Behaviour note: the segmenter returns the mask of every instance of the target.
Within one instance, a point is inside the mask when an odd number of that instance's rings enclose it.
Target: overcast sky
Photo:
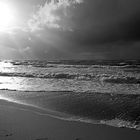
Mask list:
[[[9,0],[2,0],[8,5],[10,5],[15,12],[15,24],[11,26],[11,27],[4,31],[0,31],[0,58],[5,59],[44,59],[48,60],[57,59],[140,59],[140,0]]]

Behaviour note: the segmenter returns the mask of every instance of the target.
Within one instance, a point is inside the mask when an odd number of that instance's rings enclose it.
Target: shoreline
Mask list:
[[[29,111],[36,114],[44,116],[48,116],[59,119],[69,121],[74,121],[92,124],[96,124],[107,125],[122,128],[120,127],[129,128],[140,130],[139,119],[140,100],[140,95],[135,95],[131,94],[127,95],[122,94],[100,93],[86,93],[86,97],[84,93],[64,92],[41,92],[33,93],[35,92],[13,91],[1,90],[0,99],[1,102],[0,105],[4,105],[11,108],[13,107],[24,111]],[[29,93],[29,98],[28,96]]]
[[[41,115],[29,109],[28,106],[22,109],[20,104],[12,103],[4,100],[0,100],[0,138],[1,140],[5,140],[5,138],[7,138],[11,140],[46,140],[78,140],[110,140],[122,140],[126,139],[130,140],[133,139],[138,140],[140,137],[140,132],[133,129],[125,128],[118,128],[100,124],[93,124],[75,121],[71,121],[63,120],[56,118],[53,117],[46,114],[45,115]]]

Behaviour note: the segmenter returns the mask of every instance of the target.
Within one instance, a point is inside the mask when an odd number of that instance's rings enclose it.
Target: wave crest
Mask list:
[[[105,82],[117,84],[140,84],[140,79],[138,79],[135,77],[110,77],[108,78],[104,78],[103,81]]]
[[[0,73],[0,76],[16,77],[20,77],[35,78],[39,78],[54,79],[73,79],[86,80],[90,80],[96,77],[94,76],[96,75],[90,74],[76,74],[62,73],[48,73],[44,74],[34,73],[2,73],[4,72]]]

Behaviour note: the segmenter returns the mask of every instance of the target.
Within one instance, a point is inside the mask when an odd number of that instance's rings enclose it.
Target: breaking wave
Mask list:
[[[74,66],[77,67],[86,67],[90,66],[90,65],[94,67],[95,65],[95,67],[110,66],[115,66],[127,68],[133,68],[140,67],[140,60],[57,60],[53,61],[37,60],[10,60],[8,61],[9,60],[5,61],[4,62],[13,64],[14,66],[18,65],[16,66],[22,65],[26,66],[41,67],[56,67],[62,65],[68,67]]]
[[[75,74],[61,73],[48,73],[44,74],[36,73],[6,73],[2,72],[4,73],[0,73],[0,76],[4,76],[15,77],[20,77],[35,78],[40,78],[55,79],[53,78],[58,79],[77,79],[90,80],[96,77],[94,76],[96,75],[88,74]]]
[[[140,84],[140,79],[138,79],[135,77],[126,77],[122,78],[116,77],[111,78],[113,77],[104,79],[104,82],[112,83],[119,84]]]
[[[10,73],[0,72],[0,76],[13,77],[20,77],[31,78],[35,78],[52,79],[68,79],[83,80],[87,81],[90,80],[97,80],[97,79],[101,81],[102,82],[118,84],[140,84],[140,79],[139,77],[129,76],[130,75],[126,76],[120,75],[120,76],[118,75],[114,76],[116,75],[104,74],[99,74],[89,73],[85,74],[75,73],[44,73],[46,74],[42,73],[30,73],[26,72],[26,73],[21,72],[23,73],[18,73],[14,72]]]

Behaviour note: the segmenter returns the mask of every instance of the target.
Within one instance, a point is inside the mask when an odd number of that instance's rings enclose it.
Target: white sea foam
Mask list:
[[[35,61],[31,60],[29,61],[0,61],[0,89],[14,90],[29,91],[64,91],[85,92],[89,91],[94,92],[122,93],[129,94],[140,94],[140,73],[133,72],[131,68],[122,68],[131,62],[109,62],[104,62],[80,61],[56,61],[52,62],[42,61]],[[134,61],[130,66],[139,65],[138,61]],[[135,67],[133,69],[135,72]]]

